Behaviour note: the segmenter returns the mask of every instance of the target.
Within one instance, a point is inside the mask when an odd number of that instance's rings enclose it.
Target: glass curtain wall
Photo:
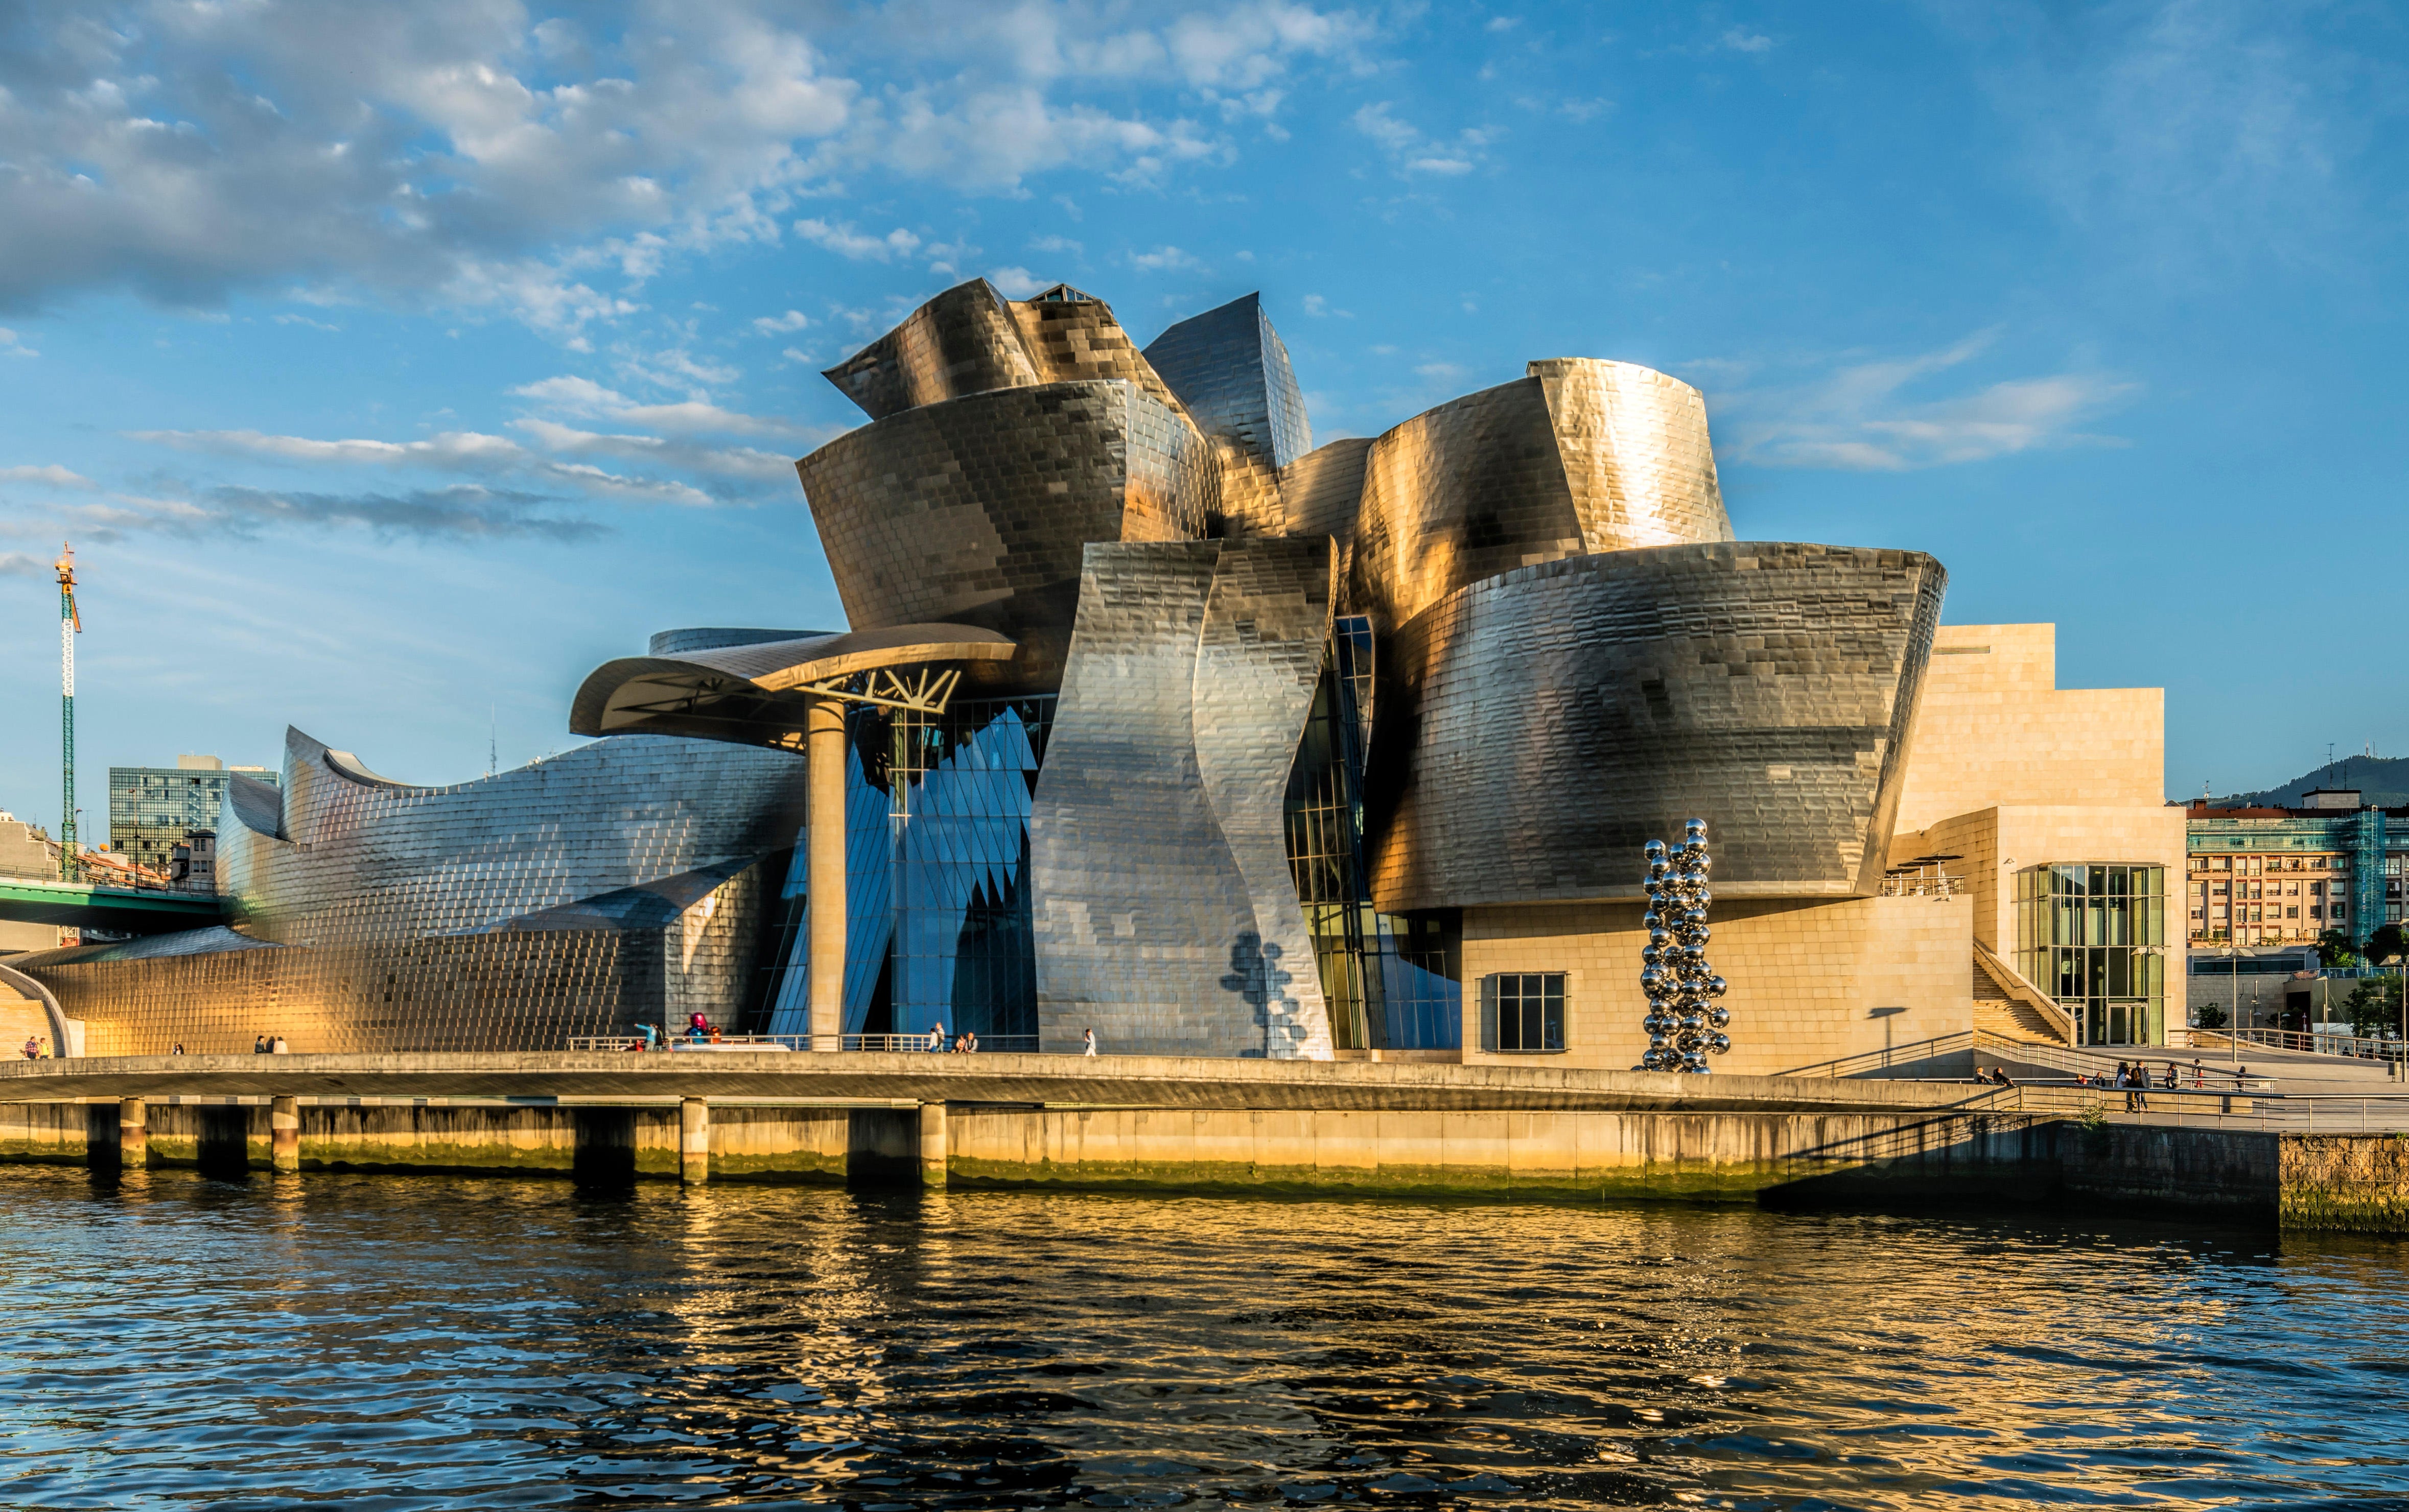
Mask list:
[[[1293,880],[1314,944],[1319,978],[1330,1010],[1336,1049],[1457,1049],[1461,1043],[1461,923],[1454,910],[1407,915],[1381,914],[1370,900],[1363,858],[1361,782],[1370,724],[1373,641],[1368,619],[1352,616],[1338,619],[1291,773],[1285,804],[1286,843]]]
[[[2162,866],[2057,863],[2028,868],[2017,873],[2017,967],[2026,976],[2061,1004],[2074,1020],[2081,1044],[2154,1045],[2164,1043],[2165,884]]]
[[[850,711],[847,782],[847,940],[844,1027],[845,1033],[976,1033],[988,1048],[1034,1049],[1037,1026],[1031,903],[1029,888],[1029,821],[1037,777],[1057,699],[1049,696],[999,700],[960,699],[935,718],[864,706]],[[807,1032],[802,841],[783,889],[788,919],[771,1031]]]

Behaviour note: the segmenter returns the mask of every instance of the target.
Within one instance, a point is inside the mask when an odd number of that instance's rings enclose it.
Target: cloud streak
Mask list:
[[[2076,371],[1996,382],[1953,396],[1916,397],[1916,389],[1975,358],[1990,345],[1995,333],[1984,332],[1933,352],[1906,358],[1838,365],[1807,382],[1731,388],[1712,396],[1729,462],[1760,466],[1893,471],[1964,464],[2064,446],[2123,444],[2081,428],[2136,394],[2140,385],[2112,376]],[[1741,374],[1744,365],[1702,364]]]

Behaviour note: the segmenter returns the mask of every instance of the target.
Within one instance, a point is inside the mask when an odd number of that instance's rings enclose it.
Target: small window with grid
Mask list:
[[[1563,1053],[1565,1046],[1564,1015],[1565,972],[1521,972],[1494,974],[1487,978],[1484,1007],[1489,1048],[1501,1053]]]

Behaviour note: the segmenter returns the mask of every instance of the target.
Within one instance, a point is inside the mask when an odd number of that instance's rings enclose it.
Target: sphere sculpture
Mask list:
[[[1707,961],[1709,857],[1704,820],[1689,819],[1681,844],[1674,848],[1653,839],[1645,845],[1647,907],[1641,921],[1648,933],[1640,982],[1649,1005],[1643,1024],[1651,1045],[1637,1070],[1708,1073],[1708,1056],[1727,1052],[1729,1011],[1717,1001],[1726,993],[1726,982],[1713,973]]]

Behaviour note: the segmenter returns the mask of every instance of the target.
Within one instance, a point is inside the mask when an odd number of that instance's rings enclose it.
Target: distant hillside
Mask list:
[[[2297,807],[2305,793],[2315,788],[2358,789],[2364,802],[2387,807],[2409,806],[2409,757],[2393,758],[2349,756],[2321,767],[2282,786],[2258,792],[2231,795],[2217,800],[2220,804]]]

